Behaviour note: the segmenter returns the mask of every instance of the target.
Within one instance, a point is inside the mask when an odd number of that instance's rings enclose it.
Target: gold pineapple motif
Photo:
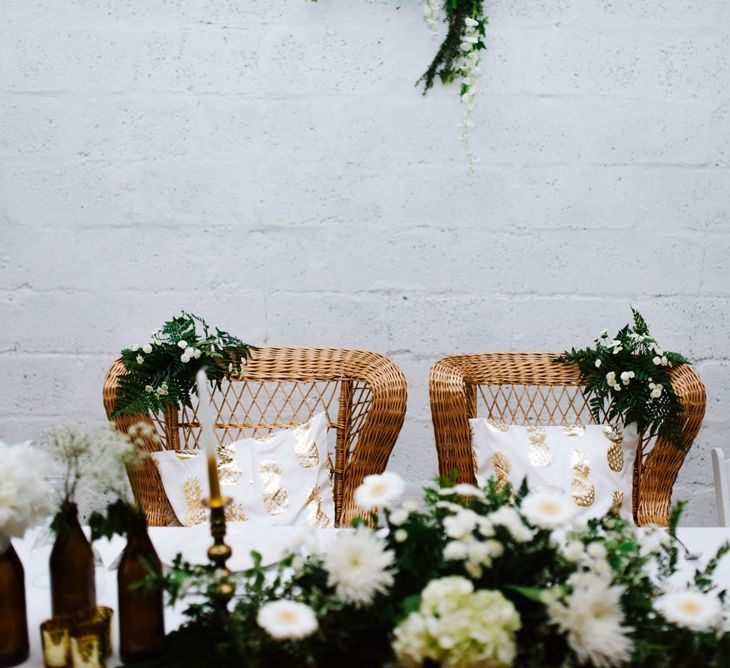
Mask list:
[[[259,476],[264,487],[263,494],[263,500],[265,508],[268,514],[273,515],[278,515],[287,511],[289,506],[289,496],[281,481],[281,469],[278,463],[273,460],[264,460],[259,465]]]
[[[472,447],[471,450],[472,460],[475,473],[477,472],[478,468],[478,462],[476,449]]]
[[[225,517],[226,521],[230,522],[237,521],[247,521],[248,517],[245,512],[242,504],[236,503],[231,503],[225,507]]]
[[[567,436],[574,437],[578,437],[583,436],[586,432],[586,427],[581,424],[575,424],[573,425],[568,425],[564,426],[564,430]]]
[[[497,432],[509,432],[509,425],[503,422],[492,418],[487,418],[487,426],[489,430]]]
[[[330,525],[330,518],[322,511],[322,502],[317,489],[316,487],[312,488],[305,502],[305,506],[307,511],[307,523],[309,527],[328,528]]]
[[[505,485],[510,484],[509,476],[511,468],[511,464],[508,455],[503,451],[497,451],[492,456],[492,463],[496,479],[497,486],[500,490]]]
[[[300,466],[304,468],[309,468],[318,465],[320,460],[318,447],[311,434],[310,424],[307,422],[293,430],[293,435],[296,441],[295,450],[295,455]]]
[[[257,443],[263,445],[267,444],[271,442],[277,438],[277,434],[274,432],[261,436],[255,437],[254,440]]]
[[[607,460],[610,469],[615,472],[622,472],[624,465],[624,455],[622,445],[624,438],[623,434],[613,426],[604,426],[603,433],[610,442],[607,452]]]
[[[611,507],[610,505],[609,513],[615,516],[619,516],[623,505],[624,495],[623,491],[617,490],[613,490],[611,499]]]
[[[206,514],[205,509],[202,503],[203,497],[200,479],[196,476],[190,476],[183,482],[183,495],[187,509],[184,521],[183,522],[184,526],[192,526],[204,522],[206,518]]]
[[[552,459],[552,451],[549,446],[545,443],[546,437],[544,429],[538,426],[529,426],[527,429],[529,442],[528,447],[528,458],[531,464],[537,468],[545,468],[551,465]]]
[[[572,452],[570,460],[570,466],[573,472],[574,476],[571,482],[571,494],[574,501],[578,506],[585,507],[591,506],[595,500],[595,485],[588,479],[591,471],[589,458],[585,450],[577,449]]]

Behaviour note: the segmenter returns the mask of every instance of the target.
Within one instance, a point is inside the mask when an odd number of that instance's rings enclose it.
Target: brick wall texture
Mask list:
[[[437,470],[426,387],[429,366],[445,353],[557,349],[588,343],[603,327],[616,328],[628,321],[630,303],[642,310],[663,346],[689,355],[708,388],[705,426],[675,485],[676,498],[689,498],[688,525],[716,523],[709,449],[720,445],[730,456],[730,269],[730,2],[713,0],[487,0],[489,50],[483,60],[472,142],[480,162],[470,175],[458,136],[462,109],[456,91],[438,86],[424,98],[414,84],[436,49],[418,0],[93,0],[0,0],[0,437],[9,441],[35,437],[49,424],[104,421],[100,393],[104,372],[121,347],[144,339],[154,327],[183,307],[253,343],[360,347],[388,353],[402,366],[409,383],[409,415],[390,464],[414,485]]]

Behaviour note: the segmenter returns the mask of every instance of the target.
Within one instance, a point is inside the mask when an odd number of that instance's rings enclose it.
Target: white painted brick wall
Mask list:
[[[470,176],[458,138],[461,110],[455,91],[436,87],[425,99],[414,85],[435,49],[416,0],[168,0],[0,0],[0,435],[7,440],[35,437],[44,427],[64,421],[102,422],[101,383],[108,364],[120,347],[138,340],[179,308],[187,308],[257,344],[360,346],[392,354],[409,378],[409,413],[392,464],[414,483],[434,475],[436,463],[427,397],[428,367],[441,355],[468,351],[558,349],[587,342],[603,327],[616,328],[629,319],[629,303],[641,308],[665,347],[691,355],[709,391],[706,424],[680,476],[675,496],[690,498],[688,524],[714,524],[709,448],[721,445],[730,455],[730,269],[730,2],[716,0],[487,0],[490,26],[472,145],[482,162]]]

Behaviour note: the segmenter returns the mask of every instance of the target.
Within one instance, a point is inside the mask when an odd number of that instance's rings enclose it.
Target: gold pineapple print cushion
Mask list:
[[[516,490],[526,477],[531,490],[551,491],[564,494],[572,500],[579,515],[589,517],[597,517],[610,511],[630,518],[633,480],[633,467],[638,445],[638,438],[635,427],[621,429],[592,424],[532,425],[508,424],[500,420],[478,418],[470,420],[472,435],[472,452],[477,482],[482,485],[491,477],[501,485],[509,482]]]
[[[330,424],[325,412],[313,416],[308,422],[293,428],[276,431],[253,438],[242,439],[219,447],[218,467],[222,494],[234,499],[226,509],[226,518],[230,521],[248,521],[265,523],[278,526],[308,526],[315,527],[334,526],[334,501],[328,461],[327,430]],[[206,521],[207,512],[203,502],[208,495],[208,480],[205,454],[192,451],[182,458],[170,451],[151,453],[179,524],[189,526]]]

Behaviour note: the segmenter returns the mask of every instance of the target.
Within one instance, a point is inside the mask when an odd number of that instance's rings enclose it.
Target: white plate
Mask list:
[[[274,564],[293,548],[302,544],[313,533],[305,527],[274,527],[249,523],[227,523],[226,543],[232,547],[232,555],[227,564],[231,571],[245,570],[253,565],[250,553],[253,549],[261,554],[263,566]],[[167,565],[171,565],[176,555],[180,552],[186,560],[194,564],[208,563],[207,550],[213,544],[208,523],[190,527],[179,533],[174,540],[159,542],[155,546],[161,561]]]

